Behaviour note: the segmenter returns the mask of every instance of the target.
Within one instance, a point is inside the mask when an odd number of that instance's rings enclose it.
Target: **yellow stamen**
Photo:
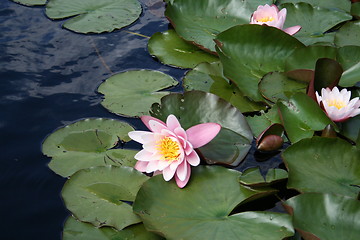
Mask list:
[[[178,160],[178,159],[180,155],[180,150],[179,143],[175,141],[168,137],[165,137],[163,138],[157,142],[158,144],[156,145],[158,150],[161,154],[163,156],[163,160],[168,161],[173,161]]]
[[[329,106],[334,106],[338,109],[340,109],[346,106],[345,102],[342,101],[337,99],[333,99],[331,100],[327,100],[328,107]]]
[[[267,22],[272,21],[275,19],[272,17],[267,16],[265,17],[264,17],[260,19],[256,20],[259,22]]]

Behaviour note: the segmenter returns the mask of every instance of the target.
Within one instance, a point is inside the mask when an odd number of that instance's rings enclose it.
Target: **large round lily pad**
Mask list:
[[[317,6],[334,10],[342,10],[346,12],[350,12],[351,6],[351,2],[348,0],[278,0],[277,3],[278,4],[289,3],[296,3],[303,2],[311,4],[313,6]]]
[[[288,200],[284,203],[289,211],[293,216],[294,227],[300,232],[305,240],[324,239],[328,240],[351,239],[360,239],[360,201],[346,197],[337,195],[313,193],[308,193],[299,195]]]
[[[283,71],[286,59],[297,48],[305,47],[297,39],[276,28],[265,26],[247,24],[249,25],[241,25],[233,27],[219,34],[216,39],[217,45],[217,50],[224,69],[224,75],[233,81],[245,95],[255,101],[262,101],[264,100],[258,90],[258,83],[263,76],[267,73],[277,71]]]
[[[117,167],[107,166],[105,167],[98,167],[81,170],[72,176],[65,184],[62,191],[62,196],[66,206],[78,219],[85,222],[89,222],[98,227],[105,226],[111,226],[120,230],[130,225],[141,222],[140,218],[133,213],[131,205],[128,203],[135,200],[135,197],[140,187],[148,178],[148,177],[134,169],[129,167]]]
[[[296,93],[287,101],[281,101],[277,103],[277,105],[280,111],[282,121],[288,137],[292,143],[294,143],[304,138],[309,138],[313,136],[315,131],[323,130],[328,124],[334,124],[326,115],[324,112],[316,102],[305,94],[303,93]]]
[[[63,27],[76,32],[83,33],[93,33],[110,32],[116,29],[119,29],[131,24],[139,18],[142,10],[139,1],[135,0],[57,0],[49,0],[46,6],[46,13],[49,18],[54,19],[63,19],[73,17],[64,23]]]
[[[143,224],[138,224],[129,226],[122,230],[118,231],[110,227],[103,227],[99,228],[92,225],[93,224],[86,223],[79,221],[72,217],[69,217],[66,221],[64,225],[63,236],[62,240],[126,240],[159,240],[163,238],[153,233],[148,232],[144,227]]]
[[[162,97],[170,93],[167,91],[159,91],[161,90],[175,86],[179,83],[170,76],[159,71],[145,70],[134,70],[116,74],[109,78],[98,87],[98,92],[104,94],[104,99],[101,104],[110,111],[119,115],[123,115],[133,117],[144,115],[148,115],[150,108],[153,103],[159,102]]]
[[[197,124],[201,123],[212,122],[219,123],[222,127],[218,135],[209,143],[198,149],[208,164],[221,163],[235,166],[245,157],[249,150],[253,137],[250,128],[241,112],[229,103],[213,94],[197,91],[190,91],[183,94],[171,94],[161,99],[161,104],[153,104],[150,114],[159,119],[165,121],[168,115],[174,114],[178,119],[185,130]]]
[[[209,53],[205,52],[196,46],[180,38],[174,30],[169,30],[162,33],[159,32],[154,34],[149,40],[148,45],[148,49],[150,54],[156,57],[163,63],[168,65],[173,66],[184,68],[193,68],[198,64],[202,62],[213,62],[218,61],[217,57]]]
[[[245,187],[239,184],[238,179],[240,173],[232,170],[221,167],[209,166],[199,166],[194,169],[188,185],[183,189],[179,189],[174,182],[171,183],[163,181],[162,176],[156,176],[152,178],[143,185],[139,191],[133,206],[135,212],[141,217],[146,228],[151,231],[161,234],[168,239],[200,240],[207,239],[219,240],[224,239],[242,239],[246,240],[250,239],[279,240],[294,234],[289,216],[285,214],[265,212],[246,212],[229,215],[235,207],[250,198],[255,197],[256,191]],[[261,231],[258,230],[261,225]]]
[[[351,15],[341,10],[337,9],[329,9],[311,5],[307,3],[301,2],[296,4],[286,3],[280,6],[287,9],[287,17],[285,23],[284,28],[290,27],[296,25],[301,25],[302,29],[297,33],[294,36],[304,43],[306,45],[310,45],[319,42],[328,42],[333,43],[333,38],[332,33],[324,33],[334,27],[340,23],[353,19]]]
[[[358,21],[349,22],[347,23],[343,26],[336,32],[335,39],[335,44],[338,46],[345,46],[349,45],[360,46],[360,40],[359,42],[360,36],[360,20],[356,20]]]
[[[97,119],[85,119],[66,126],[57,130],[46,138],[43,144],[42,150],[44,154],[52,158],[49,167],[58,174],[65,177],[70,176],[78,170],[95,166],[113,165],[120,166],[120,165],[133,166],[135,162],[134,156],[137,152],[133,150],[117,149],[113,149],[119,141],[126,142],[132,140],[128,137],[127,133],[134,130],[129,124],[119,121],[111,119],[105,119],[99,118]]]
[[[223,76],[221,62],[215,62],[213,63],[202,63],[196,66],[194,69],[187,72],[183,80],[183,84],[185,91],[197,90],[212,93],[224,99],[240,110],[242,113],[247,112],[252,112],[266,109],[266,105],[258,102],[255,102],[244,96],[244,95],[235,84],[233,84],[230,82]]]
[[[338,138],[325,138],[315,137],[310,139],[304,139],[286,149],[282,155],[285,163],[289,171],[288,187],[296,189],[302,192],[318,192],[339,194],[356,198],[360,190],[360,150],[345,141]]]
[[[38,6],[45,5],[47,1],[47,0],[11,0],[11,1],[27,6]]]
[[[215,44],[213,41],[217,34],[235,25],[249,23],[251,15],[256,9],[258,5],[265,4],[270,4],[274,1],[266,0],[241,0],[243,1],[233,0],[176,0],[169,4],[168,5],[165,14],[173,25],[177,33],[183,38],[188,41],[193,42],[201,47],[210,51],[215,52]]]

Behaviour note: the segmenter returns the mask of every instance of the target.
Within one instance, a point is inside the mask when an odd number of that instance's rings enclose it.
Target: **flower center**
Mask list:
[[[156,145],[158,150],[161,154],[163,156],[163,160],[168,161],[173,161],[178,160],[178,159],[180,155],[180,148],[178,142],[175,141],[168,137],[165,137],[160,140],[159,140],[157,145]]]
[[[340,109],[346,106],[345,102],[342,101],[337,99],[333,99],[331,100],[327,100],[328,107],[329,106],[334,106],[338,109]]]
[[[272,17],[267,16],[260,19],[257,19],[258,22],[269,22],[274,20],[274,18]]]

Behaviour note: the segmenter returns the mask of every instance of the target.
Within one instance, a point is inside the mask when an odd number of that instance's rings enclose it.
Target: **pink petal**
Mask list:
[[[176,176],[178,175],[175,175],[175,179],[177,184],[179,188],[181,188],[185,187],[188,182],[190,178],[191,173],[191,169],[190,165],[187,165],[187,173],[186,178],[182,181]]]
[[[146,171],[148,173],[155,172],[153,171],[159,170],[158,167],[158,162],[160,161],[154,160],[153,161],[149,161],[147,166]]]
[[[202,123],[204,124],[199,124],[192,127],[187,130],[186,131],[188,137],[188,141],[193,145],[193,148],[198,148],[202,146],[203,146],[209,142],[218,134],[221,129],[221,125],[216,123]]]
[[[163,124],[157,121],[151,120],[150,120],[148,124],[150,128],[151,131],[155,133],[161,133],[163,129],[164,130],[168,130],[167,129],[166,125]]]
[[[184,181],[186,179],[187,173],[187,168],[188,170],[187,166],[190,165],[186,162],[188,161],[183,161],[178,167],[176,170],[176,174],[178,178],[182,181]]]
[[[141,172],[145,172],[148,164],[148,162],[141,161],[137,161],[137,162],[134,167],[135,169]]]
[[[194,166],[196,166],[200,164],[200,159],[198,155],[195,151],[192,151],[191,154],[186,157],[187,162],[191,165]]]
[[[134,157],[136,160],[141,161],[150,162],[148,161],[152,160],[153,156],[153,153],[147,151],[143,149],[144,150],[139,151]]]
[[[294,26],[284,29],[283,30],[283,31],[290,35],[293,35],[299,31],[300,31],[301,27],[302,26],[296,25],[298,26]]]
[[[178,120],[175,116],[171,114],[167,117],[166,124],[167,128],[171,131],[173,131],[177,128],[181,127],[181,126]]]
[[[164,180],[167,181],[168,181],[174,176],[176,169],[172,169],[169,167],[166,168],[162,171]]]
[[[149,130],[152,130],[150,125],[150,121],[155,121],[159,123],[164,126],[166,126],[165,123],[158,119],[150,116],[144,115],[145,116],[141,116],[141,119],[142,121],[146,126]]]
[[[144,131],[132,131],[128,133],[128,135],[131,139],[135,141],[143,144],[145,142],[144,137],[145,136],[149,135],[153,135],[153,133],[152,132]]]

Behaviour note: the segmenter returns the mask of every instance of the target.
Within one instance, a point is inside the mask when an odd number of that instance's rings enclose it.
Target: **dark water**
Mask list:
[[[161,0],[141,0],[144,11],[140,19],[129,27],[112,33],[97,35],[85,35],[77,34],[61,28],[62,21],[51,21],[45,15],[45,7],[25,7],[6,0],[1,0],[0,5],[0,144],[1,151],[0,166],[0,240],[20,239],[53,240],[61,239],[62,225],[69,213],[64,206],[60,195],[65,179],[52,172],[47,166],[50,159],[41,154],[41,144],[45,137],[57,128],[82,118],[95,117],[122,118],[110,113],[100,105],[101,95],[96,93],[97,87],[112,74],[132,69],[152,69],[162,71],[180,80],[185,71],[161,65],[146,52],[147,38],[125,32],[130,31],[149,36],[156,32],[168,30],[168,23],[162,14],[164,6]],[[139,120],[125,119],[138,129],[144,128]],[[249,165],[256,165],[253,155],[253,148],[248,161],[242,168]],[[279,161],[273,161],[270,165],[279,166]],[[180,86],[173,91],[180,91]]]

